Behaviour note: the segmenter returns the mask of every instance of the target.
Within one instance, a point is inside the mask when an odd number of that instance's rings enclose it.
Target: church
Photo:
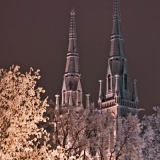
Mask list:
[[[129,76],[127,68],[127,60],[124,48],[124,41],[122,33],[121,25],[121,21],[120,4],[119,0],[114,0],[113,9],[113,24],[111,38],[111,43],[109,56],[108,61],[108,65],[106,77],[106,90],[103,94],[103,80],[99,80],[98,108],[98,109],[102,110],[113,109],[117,116],[126,116],[127,112],[132,112],[136,113],[138,108],[138,97],[136,83],[136,79],[133,80],[133,94],[130,93],[129,80]],[[83,106],[83,101],[82,97],[83,93],[81,81],[81,76],[79,62],[79,55],[77,47],[77,39],[76,24],[75,17],[76,13],[73,8],[70,12],[71,17],[70,21],[69,34],[69,40],[68,49],[66,57],[66,63],[65,72],[63,78],[61,101],[61,106]],[[86,105],[89,105],[89,94],[86,94]],[[58,106],[59,104],[59,97],[60,96],[56,95],[57,99]]]
[[[122,127],[123,123],[122,117],[126,117],[128,113],[132,113],[134,115],[138,116],[138,97],[136,83],[136,79],[133,80],[133,93],[130,92],[129,80],[129,76],[127,66],[127,60],[124,47],[124,41],[122,33],[121,25],[121,21],[120,4],[119,0],[114,0],[113,9],[113,24],[112,29],[110,50],[107,67],[106,74],[106,90],[104,94],[103,89],[103,80],[99,80],[99,85],[98,104],[95,108],[92,108],[92,112],[98,112],[104,115],[106,120],[104,121],[109,121],[111,127],[109,130],[109,134],[105,133],[107,137],[107,146],[110,146],[106,149],[107,151],[107,157],[110,157],[110,154],[115,146],[118,147],[117,141],[123,137],[122,131]],[[76,24],[75,17],[76,13],[73,8],[70,12],[71,17],[70,21],[69,34],[69,40],[68,49],[66,57],[66,63],[65,72],[63,78],[62,90],[61,99],[61,107],[75,107],[90,108],[90,99],[89,101],[90,94],[86,94],[86,105],[83,104],[83,98],[82,100],[83,91],[81,81],[81,77],[79,61],[79,55],[77,47],[77,39]],[[56,109],[59,110],[60,108],[59,99],[60,95],[56,95]],[[123,157],[120,159],[124,160],[128,157]],[[114,154],[115,158],[117,153],[115,150]]]

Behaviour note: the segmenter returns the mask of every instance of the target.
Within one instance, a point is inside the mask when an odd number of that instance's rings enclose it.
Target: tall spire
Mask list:
[[[70,21],[69,36],[69,43],[68,47],[67,60],[66,67],[65,71],[66,75],[77,75],[78,77],[79,71],[79,60],[77,46],[77,37],[76,28],[75,15],[75,11],[73,8],[70,12],[71,17]]]
[[[115,140],[119,140],[122,136],[123,138],[122,131],[122,118],[120,117],[126,117],[128,113],[132,113],[137,115],[138,103],[138,98],[136,86],[136,80],[134,80],[133,96],[131,98],[129,83],[129,77],[127,67],[127,60],[125,56],[124,45],[122,33],[121,28],[121,23],[120,4],[120,0],[113,0],[113,7],[114,5],[113,14],[113,25],[111,39],[111,45],[110,54],[108,60],[108,65],[106,77],[106,94],[104,98],[104,101],[101,100],[102,90],[102,81],[100,81],[99,97],[98,102],[100,111],[101,110],[103,110],[102,113],[107,113],[107,120],[117,122],[112,125],[113,129],[108,137],[109,142],[112,142],[109,147],[108,150],[112,150],[113,146],[116,144]],[[122,157],[123,160],[126,157]]]
[[[70,12],[71,17],[70,21],[69,36],[69,40],[68,53],[77,53],[77,38],[76,27],[75,16],[75,12],[74,7]]]
[[[110,56],[108,60],[108,62],[107,79],[106,98],[113,96],[113,95],[109,93],[115,93],[116,89],[116,75],[119,75],[119,80],[117,83],[119,83],[119,94],[120,94],[122,98],[130,99],[129,82],[129,76],[127,72],[127,59],[125,58],[124,43],[124,42],[121,29],[121,19],[120,8],[120,4],[119,0],[114,0],[113,11],[113,26],[112,30],[111,43]]]
[[[63,84],[62,89],[62,105],[77,106],[82,106],[82,93],[81,80],[80,82],[81,77],[79,67],[79,56],[77,48],[77,38],[76,27],[75,16],[75,12],[74,7],[70,12],[71,17],[70,21],[69,34],[69,42],[67,55],[66,60],[66,66],[65,71]]]
[[[114,105],[114,100],[119,105],[121,105],[129,107],[134,107],[138,104],[135,103],[136,91],[136,89],[134,89],[133,100],[131,97],[129,83],[129,78],[127,66],[127,60],[125,56],[124,43],[121,27],[121,21],[120,4],[120,0],[113,0],[113,25],[112,30],[111,41],[110,54],[108,60],[108,65],[106,79],[106,94],[103,102],[100,98],[98,101],[100,108],[112,106]],[[99,98],[101,94],[101,86],[100,88],[100,91]],[[134,86],[136,86],[136,83],[134,83]]]
[[[113,21],[113,26],[112,30],[111,43],[110,56],[123,56],[124,58],[125,52],[124,54],[124,49],[123,38],[121,28],[121,20],[120,16],[121,18],[120,9],[120,4],[119,0],[114,0],[114,6]]]

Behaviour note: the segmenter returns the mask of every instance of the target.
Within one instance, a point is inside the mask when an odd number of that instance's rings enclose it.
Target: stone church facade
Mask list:
[[[130,93],[129,80],[129,76],[127,68],[127,60],[125,54],[124,45],[124,41],[121,28],[121,23],[120,4],[119,0],[114,0],[113,23],[111,39],[111,44],[109,56],[108,61],[108,65],[106,77],[106,91],[104,95],[103,90],[103,80],[99,80],[100,86],[99,85],[98,105],[99,109],[104,109],[111,108],[116,105],[117,109],[117,113],[122,116],[125,116],[128,112],[128,110],[132,110],[136,111],[138,108],[138,97],[136,83],[136,79],[133,80],[133,94]],[[66,58],[66,64],[62,87],[61,104],[62,106],[66,105],[75,106],[83,106],[82,94],[81,75],[79,67],[79,56],[77,46],[77,37],[75,17],[75,10],[73,9],[70,13],[71,15],[69,33],[69,39],[68,50]],[[90,95],[85,95],[88,97]]]
[[[124,48],[124,41],[121,28],[121,23],[120,4],[119,0],[114,0],[113,19],[113,24],[111,38],[111,44],[109,56],[108,61],[108,65],[106,77],[106,90],[103,94],[103,80],[99,80],[98,108],[97,109],[106,114],[111,118],[115,120],[116,130],[112,131],[109,139],[110,139],[109,143],[113,143],[110,145],[114,145],[115,139],[114,137],[118,137],[121,133],[121,117],[124,117],[130,112],[137,114],[138,110],[138,97],[136,83],[136,79],[133,80],[133,92],[131,95],[129,84],[129,76],[127,66],[127,61]],[[79,106],[83,107],[83,102],[82,96],[83,94],[81,82],[81,75],[79,67],[79,56],[77,46],[77,38],[75,16],[75,10],[73,9],[70,13],[71,15],[69,33],[69,41],[68,50],[66,58],[66,66],[63,80],[61,100],[61,107],[66,106]],[[84,107],[89,107],[90,104],[89,99],[90,94],[86,94],[86,104]],[[56,108],[59,108],[59,97],[60,96],[56,95]]]

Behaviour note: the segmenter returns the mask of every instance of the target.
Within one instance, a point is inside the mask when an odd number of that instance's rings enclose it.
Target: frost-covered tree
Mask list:
[[[138,118],[130,114],[126,117],[125,118],[121,117],[120,119],[111,119],[107,116],[110,116],[99,112],[98,114],[92,115],[91,121],[90,124],[91,136],[90,134],[89,140],[90,144],[93,152],[95,151],[95,156],[92,157],[97,157],[98,160],[119,160],[124,158],[125,157],[131,160],[137,160],[137,159],[141,160],[142,158],[142,150],[144,147],[144,143],[143,138],[139,137],[142,131],[139,120]],[[119,132],[117,129],[117,122],[121,123],[121,128]]]
[[[55,121],[54,125],[55,129],[55,135],[54,139],[57,146],[60,146],[65,149],[65,153],[70,157],[72,155],[76,155],[80,159],[113,160],[119,160],[123,157],[126,157],[132,160],[142,159],[141,151],[144,146],[144,142],[140,135],[142,131],[139,120],[134,116],[130,114],[125,118],[121,118],[120,120],[122,124],[121,127],[121,136],[113,136],[116,131],[116,125],[117,119],[111,119],[104,113],[100,110],[96,109],[91,105],[91,109],[85,109],[81,107],[71,107],[63,107],[60,113],[55,117]]]
[[[107,119],[105,114],[102,114],[101,110],[96,109],[93,105],[89,108],[91,108],[91,110],[89,110],[89,114],[88,114],[85,122],[87,127],[85,129],[85,136],[84,134],[87,144],[87,146],[85,150],[85,158],[94,159],[104,159],[104,157],[106,157],[109,145],[108,143],[109,139],[108,135],[109,135],[110,130],[111,126]]]
[[[34,150],[38,150],[38,139],[40,139],[42,135],[42,131],[44,135],[46,132],[36,126],[41,121],[45,121],[43,114],[46,110],[47,103],[46,100],[42,101],[40,95],[45,91],[41,88],[36,86],[37,81],[40,77],[39,70],[34,72],[32,68],[24,74],[20,73],[18,66],[11,66],[9,71],[2,69],[0,71],[0,123],[1,127],[0,132],[0,159],[11,159],[9,160],[16,159],[30,159],[28,155],[34,155],[29,153]],[[36,154],[35,158],[36,160]]]
[[[63,147],[68,158],[71,156],[75,156],[78,158],[85,156],[85,149],[87,148],[88,144],[85,134],[86,128],[88,127],[86,123],[86,120],[88,116],[89,112],[89,110],[82,108],[84,107],[79,107],[63,106],[65,107],[61,108],[60,114],[55,111],[54,128],[54,142],[56,146],[60,146],[62,149]]]
[[[45,119],[43,115],[46,110],[47,105],[46,98],[43,102],[41,99],[40,94],[45,91],[41,88],[36,86],[37,81],[40,77],[39,70],[34,72],[31,67],[30,71],[24,74],[20,73],[18,66],[12,66],[9,71],[1,69],[0,72],[0,123],[0,159],[8,160],[17,159],[37,159],[35,160],[44,159],[66,159],[63,157],[67,157],[67,159],[72,159],[75,155],[80,157],[82,150],[84,150],[86,143],[84,134],[86,125],[85,123],[85,119],[87,116],[87,111],[82,108],[77,108],[73,110],[71,108],[66,110],[65,108],[60,111],[65,112],[58,116],[54,113],[50,112],[54,107],[49,108],[50,114],[45,113]],[[48,143],[51,139],[50,135],[43,129],[38,127],[48,125],[55,130],[53,138],[55,146],[52,148],[49,143]],[[46,121],[49,124],[45,124]]]
[[[141,150],[144,145],[143,140],[140,136],[141,132],[140,124],[138,119],[130,114],[125,118],[111,118],[109,114],[107,114],[91,105],[90,108],[64,106],[60,107],[58,111],[54,106],[54,102],[50,103],[51,104],[47,109],[47,99],[41,100],[40,94],[45,91],[40,87],[36,87],[37,80],[40,79],[39,70],[35,71],[31,68],[30,71],[24,74],[20,73],[18,66],[12,66],[9,71],[1,69],[0,72],[0,143],[0,159],[7,160],[17,160],[21,159],[30,160],[42,160],[40,159],[49,160],[71,160],[75,159],[82,160],[119,160],[123,157],[126,157],[131,160],[141,160]],[[148,116],[146,120],[155,131],[158,136],[157,130],[151,123],[153,119],[152,117],[150,121]],[[117,120],[121,125],[121,130],[117,132]],[[159,111],[157,107],[157,112],[156,116],[158,121]],[[146,138],[147,134],[145,134]],[[156,137],[158,141],[157,135]]]
[[[145,148],[143,149],[144,159],[147,160],[159,160],[160,158],[160,107],[153,107],[153,108],[155,112],[154,114],[148,116],[144,116],[143,119],[142,124],[144,127],[144,135],[143,135],[145,142]]]
[[[126,157],[127,159],[134,160],[142,160],[143,158],[142,154],[142,150],[144,147],[144,141],[142,137],[140,137],[140,136],[142,132],[141,125],[138,118],[132,115],[133,114],[127,114],[129,115],[125,118],[122,118],[122,123],[121,134],[122,135],[118,136],[118,141],[115,146],[113,150],[115,153],[115,158],[116,160],[120,160],[122,157]]]

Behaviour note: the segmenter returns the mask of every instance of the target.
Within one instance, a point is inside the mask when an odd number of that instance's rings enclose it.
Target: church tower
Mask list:
[[[98,102],[100,108],[102,109],[111,108],[115,108],[116,105],[116,108],[117,116],[125,116],[128,112],[132,111],[136,111],[138,107],[138,98],[136,85],[136,81],[134,78],[133,83],[133,93],[131,96],[129,85],[129,76],[127,68],[127,60],[125,54],[124,46],[124,42],[121,27],[121,19],[120,8],[120,4],[119,0],[114,0],[114,6],[113,21],[113,25],[111,39],[111,43],[110,52],[108,60],[108,65],[106,77],[106,91],[105,95],[103,94],[102,89],[102,80],[99,81],[100,83],[99,95]]]
[[[66,59],[66,66],[65,70],[63,83],[62,90],[62,106],[66,105],[73,106],[82,106],[82,93],[81,80],[81,76],[79,66],[79,56],[77,48],[77,37],[76,28],[75,15],[75,11],[73,8],[70,12],[71,15],[69,33],[69,40],[68,51]]]
[[[114,0],[113,24],[112,31],[110,52],[108,60],[108,65],[106,77],[106,91],[104,95],[103,92],[103,81],[99,80],[100,85],[99,92],[98,102],[100,111],[105,114],[107,119],[110,123],[110,132],[111,133],[107,134],[108,138],[108,146],[107,153],[108,160],[112,152],[115,148],[115,146],[120,147],[119,138],[120,140],[123,136],[122,127],[122,117],[126,117],[129,112],[133,113],[133,114],[137,115],[138,109],[138,97],[136,84],[136,80],[134,78],[133,83],[133,92],[132,96],[130,91],[129,84],[129,76],[127,66],[127,61],[125,52],[124,47],[124,42],[121,27],[121,23],[120,4],[119,0]],[[117,149],[113,154],[113,159],[115,160],[116,159]],[[122,155],[121,160],[125,160],[127,158],[123,156]]]

